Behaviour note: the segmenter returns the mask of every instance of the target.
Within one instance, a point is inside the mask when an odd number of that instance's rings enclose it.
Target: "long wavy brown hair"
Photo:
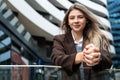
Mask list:
[[[109,42],[105,35],[101,32],[100,27],[105,28],[103,25],[94,14],[90,11],[83,5],[79,3],[74,3],[68,10],[66,13],[62,23],[61,28],[65,33],[66,34],[71,31],[71,29],[69,25],[68,18],[70,12],[74,9],[80,10],[85,16],[88,22],[85,27],[83,33],[84,43],[83,47],[88,44],[91,43],[92,43],[96,46],[100,48],[102,50],[108,51],[109,46]]]

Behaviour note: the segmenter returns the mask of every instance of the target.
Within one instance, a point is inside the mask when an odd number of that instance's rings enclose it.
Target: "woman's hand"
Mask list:
[[[100,60],[100,56],[101,54],[99,48],[96,47],[92,44],[90,44],[86,46],[83,51],[83,61],[89,66],[94,66],[98,64]]]
[[[78,63],[83,62],[83,52],[80,52],[76,54],[75,60],[75,64],[80,64]]]

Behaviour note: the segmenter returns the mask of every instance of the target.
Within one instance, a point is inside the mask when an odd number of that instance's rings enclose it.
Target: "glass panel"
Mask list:
[[[6,65],[0,65],[0,80],[60,80],[60,75],[61,77],[60,73],[59,69],[60,70],[59,66],[55,66],[41,65],[8,65],[10,66]],[[3,77],[6,78],[4,77],[8,77],[10,78],[3,79]],[[8,72],[9,74],[10,75],[7,74]]]
[[[6,19],[12,15],[12,14],[11,10],[7,10],[3,15],[5,19],[6,17]]]
[[[0,62],[10,59],[11,55],[10,56],[11,52],[10,50],[5,52],[1,54],[0,55]]]
[[[0,65],[0,80],[63,80],[61,79],[62,75],[61,73],[62,69],[60,66],[44,65],[8,65],[10,66],[6,65]],[[92,73],[89,80],[119,80],[120,78],[120,69],[107,69],[109,70],[105,70],[98,73],[94,75]],[[4,79],[1,77],[5,76],[4,77],[10,77],[5,79]],[[84,70],[89,68],[83,68]],[[9,76],[8,75],[7,73],[9,73]],[[73,80],[75,79],[70,79]]]
[[[92,76],[92,80],[120,80],[120,69],[109,69],[102,71],[97,74],[93,75]]]
[[[3,31],[0,30],[0,36],[2,36],[4,34]]]
[[[14,17],[10,22],[12,26],[15,26],[17,24],[18,20],[18,17],[17,19],[14,15]]]
[[[18,32],[21,33],[25,30],[24,26],[21,24],[20,24],[17,29]]]
[[[3,41],[0,42],[2,43],[6,46],[10,44],[11,42],[11,41],[10,37],[5,38]]]
[[[28,42],[30,40],[31,36],[32,35],[28,32],[26,32],[24,36],[24,37]]]
[[[0,12],[1,12],[7,7],[6,3],[2,3],[2,5],[0,7]]]

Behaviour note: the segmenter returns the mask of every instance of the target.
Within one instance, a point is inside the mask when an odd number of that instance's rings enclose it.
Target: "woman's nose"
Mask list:
[[[74,22],[78,22],[78,19],[76,18],[75,17]]]

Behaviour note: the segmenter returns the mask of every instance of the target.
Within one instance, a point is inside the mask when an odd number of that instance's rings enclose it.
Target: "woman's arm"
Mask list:
[[[102,51],[101,54],[101,59],[98,65],[94,66],[93,65],[93,70],[96,72],[101,71],[106,69],[110,69],[111,65],[112,65],[112,61],[110,53],[106,51]]]
[[[76,53],[69,54],[65,51],[67,51],[64,46],[65,45],[63,35],[62,37],[58,36],[55,36],[53,44],[52,54],[51,57],[52,61],[55,65],[62,66],[62,68],[63,68],[70,73],[71,72],[73,72],[79,69],[79,63],[77,66],[75,63]]]

